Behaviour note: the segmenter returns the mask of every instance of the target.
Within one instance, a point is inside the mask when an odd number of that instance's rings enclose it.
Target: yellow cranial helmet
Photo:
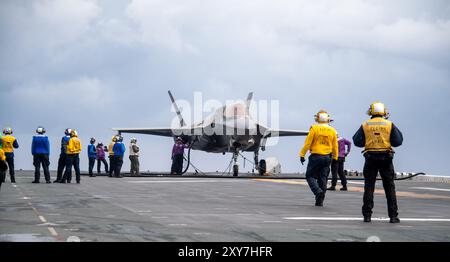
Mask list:
[[[76,130],[72,129],[70,133],[70,136],[73,137],[78,137],[78,134]]]
[[[330,123],[332,121],[329,114],[324,110],[320,110],[314,117],[315,121],[318,123]]]
[[[112,142],[117,142],[117,136],[113,136],[112,138]]]
[[[380,102],[375,102],[371,104],[370,107],[367,112],[368,115],[371,116],[377,115],[386,117],[387,115],[388,117],[388,112],[384,104]]]
[[[12,128],[8,127],[3,130],[3,134],[7,135],[11,135],[13,133]]]

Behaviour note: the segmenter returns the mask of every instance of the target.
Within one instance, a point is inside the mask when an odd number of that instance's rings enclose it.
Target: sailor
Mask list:
[[[117,141],[117,137],[115,136],[113,136],[111,142],[108,146],[106,151],[108,152],[108,156],[110,165],[109,167],[109,169],[110,167],[108,176],[111,177],[115,169],[114,157],[114,153],[113,148],[115,144]]]
[[[95,145],[96,140],[92,137],[90,140],[90,144],[88,146],[88,158],[89,170],[88,168],[89,175],[90,177],[94,177],[96,176],[93,172],[93,170],[96,158],[97,158],[97,151]]]
[[[188,145],[184,143],[182,138],[178,136],[172,150],[172,161],[171,174],[174,175],[181,175],[182,173],[183,165],[184,153],[184,149],[188,147]]]
[[[306,179],[311,190],[314,193],[316,202],[315,203],[316,206],[323,206],[323,203],[327,187],[327,180],[330,170],[330,166],[332,159],[337,160],[338,158],[338,153],[337,134],[334,128],[329,125],[331,121],[330,116],[326,111],[320,110],[315,116],[315,120],[317,124],[311,126],[308,136],[307,136],[303,147],[300,153],[300,160],[303,165],[307,151],[311,151],[306,172]]]
[[[130,172],[131,176],[135,176],[139,175],[139,147],[137,144],[137,140],[136,138],[132,138],[130,142],[129,151],[129,158],[131,163]]]
[[[8,167],[6,160],[6,156],[2,148],[2,140],[0,137],[0,188],[1,186],[1,185],[4,181],[6,175],[6,171]]]
[[[40,168],[42,164],[42,166],[46,183],[51,183],[50,176],[49,167],[50,163],[49,159],[50,151],[50,145],[48,137],[44,135],[46,131],[43,127],[38,127],[36,130],[37,135],[33,136],[31,149],[33,157],[33,164],[35,167],[35,177],[33,183],[40,183]]]
[[[61,150],[58,162],[57,173],[57,177],[55,181],[52,182],[55,183],[60,183],[62,180],[63,174],[66,166],[67,154],[66,154],[68,142],[69,142],[70,138],[71,129],[70,128],[66,128],[64,132],[65,135],[61,138]]]
[[[9,127],[8,127],[3,130],[4,137],[3,135],[2,139],[3,143],[2,147],[6,157],[6,162],[8,163],[9,173],[10,175],[11,183],[15,183],[14,159],[14,149],[20,148],[16,138],[12,136],[13,130]],[[5,182],[5,180],[2,181]]]
[[[363,202],[362,213],[364,218],[364,222],[371,222],[372,211],[374,204],[373,198],[376,180],[378,172],[382,179],[384,189],[387,201],[388,213],[390,219],[390,223],[399,223],[398,210],[394,180],[395,176],[393,161],[394,152],[392,148],[400,146],[403,142],[403,136],[401,132],[391,121],[387,120],[389,115],[384,104],[379,102],[371,103],[367,113],[371,118],[363,123],[353,137],[353,141],[356,147],[365,147],[364,153],[365,161],[363,172],[365,181]]]
[[[117,178],[121,178],[123,177],[121,174],[121,170],[123,163],[123,157],[126,150],[125,146],[123,143],[123,138],[121,135],[117,135],[117,140],[113,147],[114,156],[114,176]]]
[[[109,173],[109,169],[108,164],[105,158],[105,151],[104,146],[102,142],[100,142],[97,146],[96,151],[97,149],[97,172],[100,176],[101,172],[101,163],[103,163],[105,167],[105,171],[108,175]]]
[[[81,174],[79,164],[80,160],[79,155],[81,153],[82,149],[81,141],[78,137],[76,130],[71,130],[69,143],[68,141],[66,155],[67,153],[66,169],[63,177],[61,183],[71,183],[72,175],[71,170],[73,165],[76,175],[76,180],[77,184],[80,184]]]
[[[351,142],[344,138],[338,135],[338,140],[339,156],[337,161],[332,159],[331,168],[332,179],[331,186],[327,190],[335,191],[336,189],[335,188],[337,184],[337,182],[338,174],[341,181],[342,186],[341,191],[347,191],[347,181],[344,172],[344,164],[346,156],[350,153],[351,147]]]

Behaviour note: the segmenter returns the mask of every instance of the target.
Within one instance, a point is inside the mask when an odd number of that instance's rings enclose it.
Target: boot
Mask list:
[[[33,181],[31,182],[36,184],[41,182],[37,180],[33,180],[35,181]]]
[[[390,218],[390,223],[400,223],[400,219],[397,217],[394,217]]]
[[[335,186],[329,186],[331,187],[327,188],[327,190],[333,191],[337,190],[335,188]]]
[[[12,177],[11,175],[11,183],[16,183],[14,174]]]
[[[321,193],[317,194],[315,198],[316,200],[315,206],[323,206],[323,202],[325,195],[322,191]]]
[[[371,222],[371,216],[364,216],[364,222],[368,223]]]
[[[345,185],[339,190],[342,191],[347,191],[347,186]]]

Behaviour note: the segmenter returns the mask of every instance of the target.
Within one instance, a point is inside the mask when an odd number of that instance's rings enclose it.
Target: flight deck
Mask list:
[[[400,224],[390,224],[387,215],[386,201],[381,181],[377,182],[374,211],[371,223],[363,223],[361,214],[362,198],[364,182],[358,179],[349,181],[347,192],[339,191],[340,185],[338,180],[337,191],[327,191],[324,207],[314,207],[314,197],[305,180],[287,177],[283,178],[253,177],[240,178],[207,176],[203,177],[184,176],[170,177],[159,175],[135,177],[111,178],[104,176],[91,177],[83,175],[80,184],[44,184],[32,184],[33,173],[28,171],[16,171],[17,184],[10,184],[8,176],[0,191],[0,241],[70,241],[93,242],[141,241],[158,242],[187,241],[255,242],[276,241],[312,242],[319,241],[335,242],[396,241],[428,241],[435,242],[450,241],[450,182],[433,182],[416,179],[396,181]],[[56,172],[51,172],[53,180]]]

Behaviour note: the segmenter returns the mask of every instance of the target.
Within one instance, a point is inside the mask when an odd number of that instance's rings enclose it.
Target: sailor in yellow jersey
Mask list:
[[[398,210],[394,180],[395,172],[394,173],[393,158],[394,152],[392,147],[397,147],[401,145],[403,141],[403,137],[400,131],[391,121],[387,120],[388,114],[384,104],[378,102],[372,103],[367,113],[371,118],[363,123],[353,137],[354,144],[358,147],[365,147],[364,153],[365,161],[363,172],[365,181],[363,203],[362,211],[364,218],[364,222],[371,222],[372,211],[374,204],[373,200],[376,178],[379,172],[382,179],[384,189],[387,200],[388,210],[388,214],[390,218],[390,223],[399,223]]]
[[[65,173],[62,179],[61,183],[71,183],[72,175],[71,170],[73,165],[76,175],[76,180],[77,184],[80,184],[81,174],[79,164],[80,160],[79,155],[81,153],[82,149],[81,141],[78,137],[76,130],[71,130],[70,135],[70,139],[68,142],[66,151],[67,157],[66,164]]]
[[[10,127],[8,127],[3,130],[4,137],[3,135],[2,140],[2,148],[4,152],[6,157],[6,161],[8,164],[9,171],[11,182],[11,183],[15,183],[14,158],[14,150],[20,147],[19,146],[17,139],[13,136],[12,137],[13,131]],[[4,177],[3,182],[5,182],[5,178]]]
[[[315,120],[317,124],[311,126],[308,136],[306,138],[303,148],[300,153],[300,158],[302,165],[305,161],[305,156],[308,150],[310,153],[306,174],[306,179],[311,190],[315,194],[316,206],[323,206],[323,203],[327,187],[327,180],[330,170],[330,166],[332,159],[338,160],[338,152],[337,133],[335,129],[329,125],[331,121],[329,114],[326,111],[322,110],[315,115]]]
[[[108,177],[113,177],[113,173],[115,169],[116,165],[115,166],[115,161],[113,148],[115,144],[117,141],[117,136],[113,136],[112,139],[111,143],[108,145],[107,149],[110,165],[110,167]]]
[[[0,187],[3,182],[6,175],[6,171],[8,167],[7,163],[6,162],[6,156],[1,146],[2,146],[2,140],[0,136]]]

